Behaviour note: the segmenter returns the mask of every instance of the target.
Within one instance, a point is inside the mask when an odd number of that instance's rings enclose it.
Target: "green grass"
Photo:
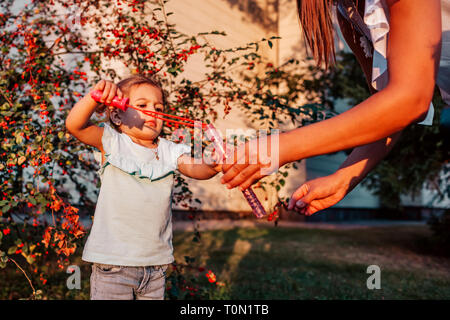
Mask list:
[[[219,280],[227,283],[227,298],[238,299],[450,299],[450,259],[432,255],[428,239],[430,235],[428,228],[424,227],[389,227],[354,230],[325,230],[273,228],[220,230],[202,233],[202,243],[194,247],[190,241],[191,235],[184,233],[176,233],[174,240],[176,257],[180,259],[184,255],[198,256],[201,261],[216,273]],[[366,281],[369,276],[366,272],[368,265],[377,264],[381,269],[381,290],[367,290]]]
[[[229,299],[450,299],[450,258],[438,256],[429,239],[430,232],[427,226],[401,227],[395,226],[353,230],[328,230],[266,227],[256,228],[240,228],[202,232],[200,243],[192,242],[193,232],[174,232],[175,256],[178,262],[184,261],[184,256],[196,257],[197,261],[215,273],[219,281],[223,281],[227,285],[214,297]],[[78,256],[70,263],[79,265],[82,269],[82,290],[67,290],[65,284],[68,274],[62,271],[52,269],[53,275],[45,286],[37,285],[48,299],[87,299],[89,295],[89,265],[81,262]],[[30,295],[30,290],[24,277],[11,266],[0,271],[0,298],[5,299],[22,297]],[[369,276],[366,272],[367,267],[374,264],[381,268],[381,290],[367,290],[366,281]]]

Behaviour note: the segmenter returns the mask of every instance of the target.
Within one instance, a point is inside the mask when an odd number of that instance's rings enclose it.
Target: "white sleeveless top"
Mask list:
[[[366,0],[364,18],[364,22],[369,29],[374,49],[373,56],[372,81],[372,85],[377,91],[382,89],[388,84],[387,61],[387,42],[389,31],[389,10],[384,0]],[[437,84],[440,88],[443,97],[447,104],[450,104],[450,0],[441,0],[442,6],[442,27],[443,31],[442,42],[442,49],[439,73],[438,72]],[[433,120],[434,110],[433,104],[431,104],[425,120],[419,124],[431,125]]]
[[[88,262],[126,266],[146,266],[166,264],[173,262],[171,207],[173,183],[173,171],[177,169],[177,161],[179,156],[184,153],[190,153],[190,146],[182,144],[177,144],[163,138],[159,138],[156,157],[155,150],[144,147],[133,142],[128,135],[119,133],[105,123],[102,141],[106,160],[99,172],[101,180],[101,186],[94,216],[94,221],[84,248],[82,259]],[[96,159],[101,163],[101,153],[95,152]]]

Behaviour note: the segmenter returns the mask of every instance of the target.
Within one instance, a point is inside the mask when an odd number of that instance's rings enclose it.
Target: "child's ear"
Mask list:
[[[113,107],[109,109],[110,113],[110,119],[114,125],[115,124],[116,126],[120,126],[122,123],[121,115],[118,109]]]

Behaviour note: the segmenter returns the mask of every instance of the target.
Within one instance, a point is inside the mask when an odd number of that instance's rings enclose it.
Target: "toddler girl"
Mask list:
[[[101,180],[101,187],[96,207],[93,225],[84,248],[82,260],[93,263],[90,281],[91,290],[90,299],[164,299],[165,272],[169,264],[173,262],[171,207],[173,183],[173,173],[176,169],[186,176],[197,179],[210,179],[220,170],[220,166],[201,164],[194,164],[190,156],[190,146],[174,143],[159,136],[164,122],[129,107],[126,111],[111,107],[107,108],[110,124],[104,123],[98,127],[88,121],[99,105],[88,93],[71,110],[66,120],[66,128],[74,136],[81,141],[98,149],[96,156],[102,166],[99,172]],[[116,84],[102,79],[93,89],[103,91],[101,102],[108,106],[116,95],[120,98],[129,97],[129,105],[151,111],[164,112],[164,93],[155,81],[142,76],[132,76]]]

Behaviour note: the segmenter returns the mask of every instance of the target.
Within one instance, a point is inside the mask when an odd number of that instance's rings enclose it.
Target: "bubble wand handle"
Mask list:
[[[120,109],[125,112],[128,107],[129,99],[127,98],[120,99],[118,96],[115,96],[111,102],[110,105]],[[91,91],[90,94],[93,99],[98,102],[101,100],[103,92],[99,90],[93,90],[95,91]]]
[[[205,127],[205,133],[207,137],[211,140],[215,147],[215,151],[219,153],[219,156],[225,159],[227,158],[224,148],[223,140],[220,134],[215,127],[211,124],[207,124]],[[257,218],[261,218],[266,215],[266,211],[262,205],[254,192],[251,187],[250,187],[242,191],[242,193],[252,209],[253,212]]]

